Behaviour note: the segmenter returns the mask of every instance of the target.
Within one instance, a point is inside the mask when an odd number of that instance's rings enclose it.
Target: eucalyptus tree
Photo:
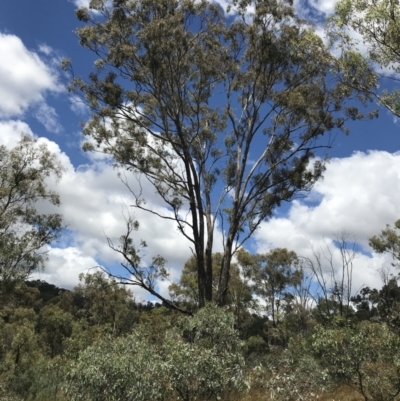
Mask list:
[[[400,338],[385,323],[364,321],[356,325],[350,324],[348,320],[341,318],[337,318],[330,327],[317,326],[310,342],[312,353],[319,363],[321,370],[325,370],[328,377],[334,382],[347,385],[357,391],[365,401],[395,401],[400,393],[400,362],[398,357],[400,349]]]
[[[252,277],[255,283],[254,287],[254,291],[264,299],[267,304],[266,308],[268,313],[271,317],[273,326],[276,327],[280,321],[281,316],[286,306],[292,303],[294,296],[294,288],[300,284],[303,278],[303,272],[301,268],[299,259],[294,251],[290,251],[285,248],[276,248],[265,254],[253,255],[253,273]]]
[[[182,318],[173,326],[166,330],[158,331],[160,337],[156,342],[152,342],[147,328],[138,328],[128,335],[116,338],[104,337],[81,352],[71,364],[68,374],[68,394],[73,401],[88,400],[109,401],[132,400],[142,401],[153,400],[181,400],[185,401],[208,400],[232,399],[232,392],[239,394],[245,391],[246,387],[244,365],[242,354],[243,345],[234,326],[234,316],[223,308],[209,304],[190,318]]]
[[[400,71],[400,49],[399,45],[400,35],[400,8],[397,0],[340,0],[336,6],[336,12],[328,24],[331,37],[347,52],[352,52],[354,57],[359,58],[361,64],[368,68],[374,69],[377,76],[388,76],[392,79],[398,80]],[[353,87],[369,93],[377,98],[378,102],[387,108],[396,116],[400,116],[400,91],[396,88],[390,92],[386,90],[379,92],[354,79],[352,83]]]
[[[63,227],[62,216],[56,213],[41,213],[38,208],[40,203],[58,206],[60,202],[59,195],[48,187],[46,183],[47,177],[52,176],[58,178],[62,175],[63,168],[55,155],[51,153],[45,144],[41,144],[35,139],[24,136],[13,149],[9,150],[4,145],[0,146],[0,284],[3,291],[17,282],[25,279],[34,271],[42,266],[46,258],[46,246],[58,237]]]
[[[113,157],[117,165],[125,167],[136,174],[138,184],[130,187],[135,207],[176,223],[183,237],[190,241],[196,259],[200,306],[213,299],[212,282],[212,257],[215,229],[222,230],[224,251],[216,299],[221,304],[226,303],[232,257],[244,242],[251,237],[261,222],[270,217],[281,204],[305,195],[323,174],[325,158],[313,158],[320,149],[331,147],[336,128],[345,131],[344,124],[347,119],[358,119],[361,115],[353,103],[347,104],[355,96],[365,102],[366,97],[345,85],[344,79],[337,80],[341,67],[311,27],[297,17],[290,0],[234,0],[225,14],[221,7],[205,0],[115,0],[111,3],[102,0],[91,0],[90,9],[80,7],[75,14],[85,25],[77,30],[81,45],[97,56],[89,81],[75,76],[69,89],[85,95],[93,113],[83,130],[89,139],[84,149],[105,152]],[[142,192],[143,182],[150,183],[165,205],[165,213],[145,202]],[[365,73],[354,64],[352,77]],[[370,85],[369,77],[364,74],[360,78]],[[69,60],[64,60],[63,67],[68,70]],[[123,255],[128,265],[130,255]]]
[[[394,260],[400,260],[400,220],[398,220],[394,223],[394,227],[389,226],[391,225],[386,225],[386,228],[382,230],[379,236],[374,236],[369,239],[369,244],[375,252],[380,253],[388,253],[392,256]]]

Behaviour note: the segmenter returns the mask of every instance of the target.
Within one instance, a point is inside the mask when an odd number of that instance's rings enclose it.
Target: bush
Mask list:
[[[208,305],[191,318],[181,319],[177,326],[167,331],[161,344],[154,344],[147,339],[145,330],[137,330],[133,334],[117,339],[108,337],[89,347],[81,353],[69,372],[69,386],[68,391],[71,396],[71,401],[126,401],[131,400],[140,401],[174,399],[180,399],[184,401],[199,400],[217,400],[220,396],[245,388],[244,375],[244,360],[241,354],[242,345],[234,328],[234,319],[233,315],[213,305]]]

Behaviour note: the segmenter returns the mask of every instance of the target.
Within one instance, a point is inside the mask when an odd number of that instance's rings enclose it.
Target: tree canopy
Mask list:
[[[41,144],[35,139],[23,136],[16,146],[9,151],[5,146],[0,146],[0,283],[4,292],[9,285],[25,279],[34,271],[42,266],[47,254],[46,246],[58,237],[63,227],[62,215],[54,213],[42,213],[38,208],[40,204],[49,204],[58,206],[60,202],[59,195],[46,186],[46,178],[50,176],[60,177],[63,169],[56,156],[49,151],[45,144]]]
[[[400,69],[400,49],[399,45],[400,33],[400,8],[396,0],[340,0],[336,6],[336,13],[329,21],[329,31],[336,44],[353,54],[365,68],[369,68],[381,77],[388,76],[397,80]],[[396,116],[400,117],[400,92],[396,87],[391,91],[384,90],[380,91],[376,88],[366,86],[361,82],[354,79],[352,83],[353,87],[368,93],[377,98],[378,102],[387,108]]]
[[[76,76],[69,89],[84,94],[94,114],[83,130],[89,139],[84,149],[101,151],[111,155],[116,163],[135,173],[138,185],[130,186],[128,180],[124,180],[134,196],[134,206],[175,222],[183,237],[189,240],[196,258],[200,306],[212,299],[214,233],[217,228],[223,232],[223,257],[216,298],[220,304],[226,303],[232,257],[263,221],[272,215],[276,207],[306,194],[323,173],[325,162],[323,149],[331,147],[337,129],[345,131],[345,120],[361,118],[359,110],[349,101],[356,99],[366,102],[367,96],[347,85],[348,75],[342,73],[341,62],[334,58],[315,31],[296,15],[290,1],[233,1],[236,18],[229,18],[220,7],[205,0],[114,1],[110,7],[105,1],[97,0],[90,3],[96,14],[83,7],[75,13],[84,26],[77,30],[81,45],[96,55],[95,67],[87,81]],[[165,212],[153,209],[142,195],[142,182],[149,182],[165,204]],[[352,78],[358,74],[366,85],[374,85],[373,74],[358,73],[355,62]],[[62,64],[68,69],[69,62]]]

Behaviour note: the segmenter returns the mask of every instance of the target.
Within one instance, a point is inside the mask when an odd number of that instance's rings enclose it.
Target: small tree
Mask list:
[[[72,295],[80,304],[80,308],[77,312],[77,316],[85,319],[91,325],[107,325],[115,335],[128,332],[132,329],[133,324],[138,318],[135,309],[135,303],[131,291],[117,283],[115,279],[110,278],[101,271],[90,274],[79,274],[80,284],[74,288]]]
[[[312,345],[315,355],[334,381],[346,384],[358,391],[366,401],[394,401],[400,393],[400,338],[388,328],[386,324],[369,322],[365,321],[354,327],[349,327],[344,320],[338,319],[333,327],[327,328],[319,326],[313,337]]]
[[[163,349],[166,363],[164,369],[173,389],[182,401],[209,400],[218,400],[223,396],[228,397],[232,393],[246,390],[244,374],[244,360],[242,356],[242,344],[234,327],[235,320],[233,315],[223,308],[219,308],[214,304],[209,304],[191,318],[184,318],[178,330],[171,330],[167,335]]]
[[[70,384],[67,390],[73,401],[89,400],[106,401],[114,401],[134,399],[138,401],[156,400],[164,400],[165,384],[161,372],[161,359],[159,354],[147,344],[145,339],[138,333],[134,333],[126,337],[116,338],[106,338],[89,347],[80,353],[78,359],[71,367],[68,373]]]
[[[255,263],[253,272],[253,276],[255,283],[255,292],[259,294],[267,303],[266,312],[271,316],[273,326],[276,327],[282,317],[282,314],[285,309],[285,305],[291,303],[294,297],[294,288],[299,285],[303,278],[303,273],[300,267],[298,258],[295,252],[289,251],[285,248],[276,248],[265,254],[255,255],[254,259]]]
[[[63,170],[62,166],[54,154],[49,151],[45,144],[39,144],[37,140],[24,135],[15,148],[9,150],[4,146],[0,146],[0,283],[2,291],[6,291],[9,286],[27,278],[34,271],[43,265],[47,251],[46,246],[59,237],[62,227],[62,218],[60,214],[40,213],[37,208],[39,203],[47,202],[58,207],[60,203],[58,194],[47,187],[46,178],[50,176],[60,177]]]
[[[330,245],[325,243],[325,247],[318,250],[312,249],[313,254],[313,258],[303,258],[304,266],[310,270],[314,279],[317,284],[313,290],[308,294],[312,297],[316,304],[315,312],[316,312],[320,321],[329,322],[336,315],[347,317],[354,312],[351,305],[351,300],[353,288],[353,262],[357,255],[357,245],[355,241],[349,241],[349,233],[343,232],[336,237],[336,245]],[[335,250],[340,256],[335,261]]]

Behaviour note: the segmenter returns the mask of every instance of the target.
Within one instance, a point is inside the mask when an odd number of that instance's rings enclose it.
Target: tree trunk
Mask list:
[[[211,216],[209,213],[207,216],[207,239],[205,253],[205,268],[206,270],[205,275],[206,279],[205,300],[210,303],[213,299],[213,263],[212,256],[213,240],[214,228],[211,220]]]
[[[206,296],[207,280],[205,266],[205,262],[204,253],[201,251],[196,255],[197,259],[198,284],[199,308],[200,307],[201,308],[205,306],[205,302],[207,298]]]
[[[233,238],[234,238],[233,231],[234,230],[230,230],[225,246],[224,255],[223,257],[221,271],[219,281],[217,298],[217,302],[219,306],[227,305],[228,301],[227,297],[228,293],[228,289],[230,274],[230,268],[232,256]]]

